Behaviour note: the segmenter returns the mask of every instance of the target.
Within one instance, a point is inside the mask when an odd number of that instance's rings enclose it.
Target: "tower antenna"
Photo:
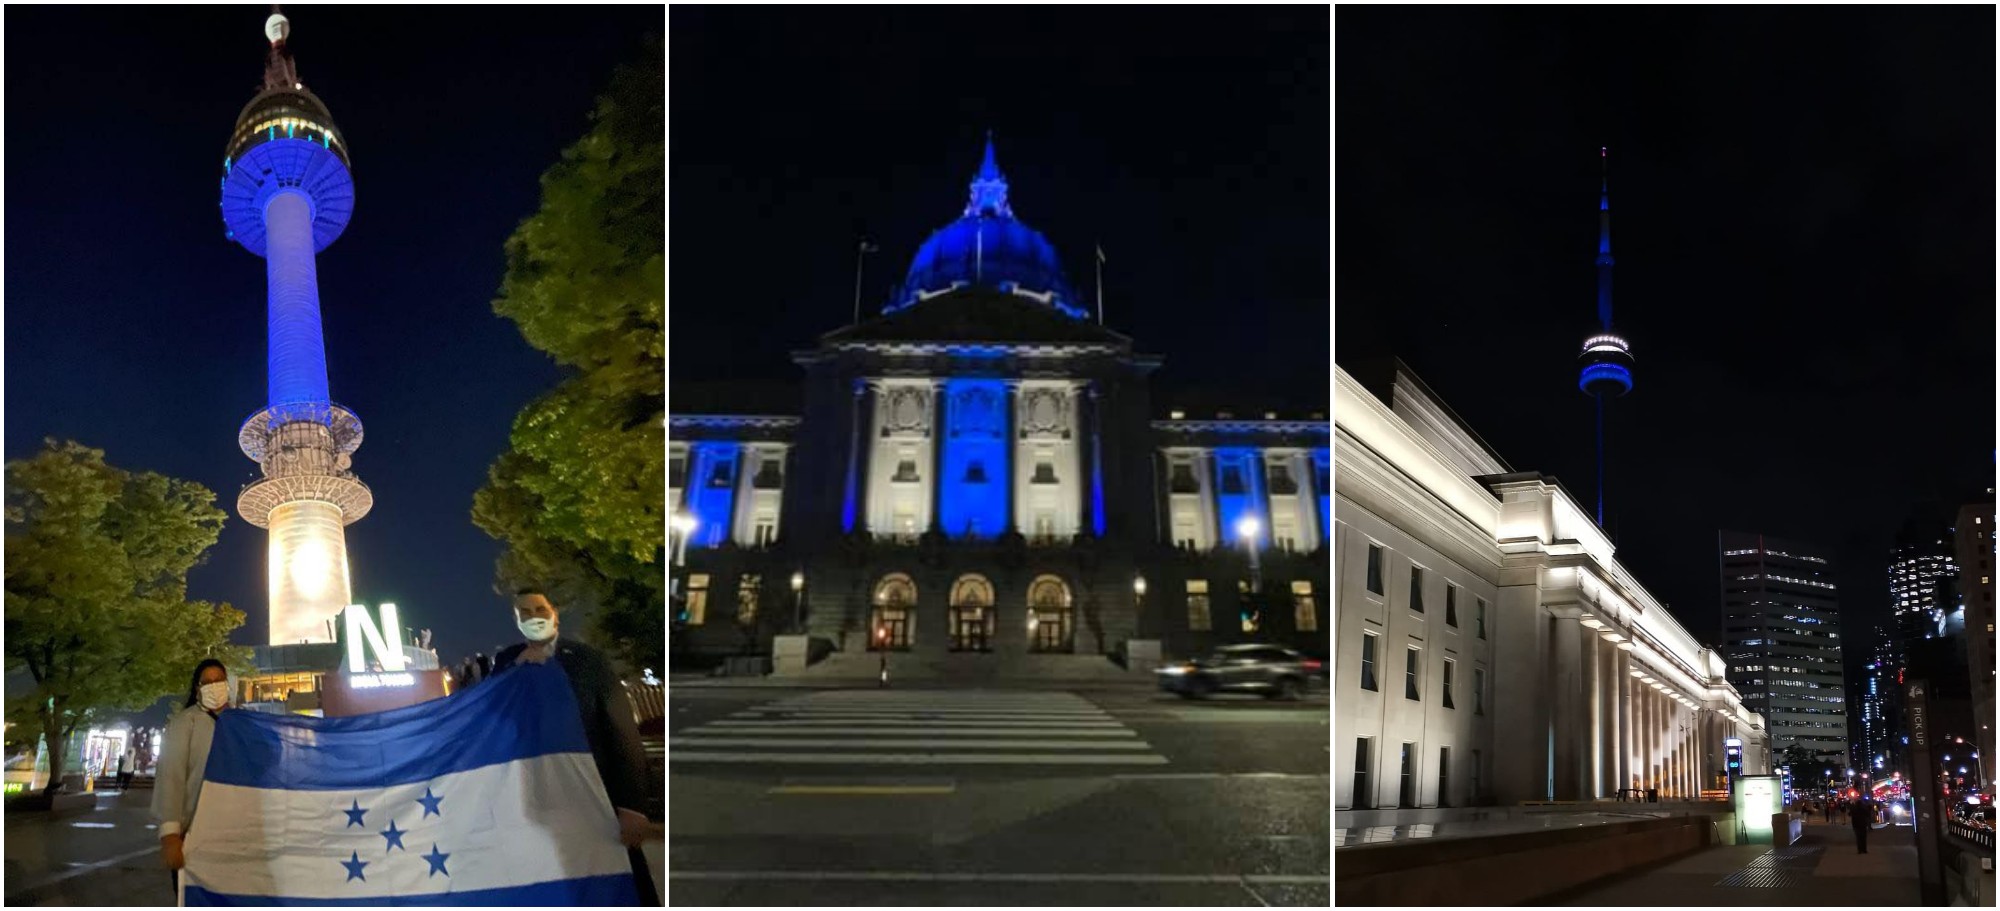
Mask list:
[[[1597,488],[1596,521],[1601,530],[1605,525],[1604,479],[1605,475],[1604,406],[1607,399],[1620,397],[1631,391],[1633,358],[1627,341],[1612,330],[1612,271],[1614,260],[1611,252],[1608,183],[1608,147],[1601,147],[1600,238],[1597,259],[1597,304],[1599,331],[1587,338],[1579,358],[1582,362],[1578,388],[1595,399],[1596,424]]]

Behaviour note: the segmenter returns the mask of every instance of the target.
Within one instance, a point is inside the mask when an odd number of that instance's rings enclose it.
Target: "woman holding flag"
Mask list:
[[[179,893],[179,870],[184,866],[183,843],[195,813],[215,729],[215,715],[229,706],[232,694],[226,667],[218,659],[208,658],[199,663],[194,671],[186,703],[169,721],[162,740],[151,812],[159,828],[163,863],[172,871],[175,893]]]

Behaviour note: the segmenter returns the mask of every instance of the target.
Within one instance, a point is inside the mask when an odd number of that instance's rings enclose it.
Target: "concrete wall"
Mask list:
[[[1632,869],[1676,858],[1711,845],[1712,818],[1704,816],[1689,816],[1498,837],[1408,842],[1341,849],[1335,869],[1334,904],[1339,905],[1425,906],[1497,906],[1532,902]]]

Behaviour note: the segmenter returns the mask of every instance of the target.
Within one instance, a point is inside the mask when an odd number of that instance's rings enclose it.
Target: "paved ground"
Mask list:
[[[1870,831],[1867,854],[1857,854],[1850,825],[1815,822],[1807,826],[1802,840],[1793,846],[1747,845],[1717,847],[1602,885],[1560,897],[1553,904],[1569,906],[1913,906],[1920,903],[1916,849],[1911,826],[1891,826]]]
[[[672,689],[669,695],[668,899],[675,904],[777,905],[1158,904],[1325,906],[1329,901],[1328,706],[1323,693],[1298,704],[1237,697],[1192,704],[1133,686],[1076,691],[951,689]]]
[[[96,811],[53,817],[46,813],[7,813],[4,821],[5,899],[6,905],[97,906],[171,905],[175,903],[167,875],[159,857],[158,836],[148,813],[153,790],[141,789],[128,792],[98,791]]]

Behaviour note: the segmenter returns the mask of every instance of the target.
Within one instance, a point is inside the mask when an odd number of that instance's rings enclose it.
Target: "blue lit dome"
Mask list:
[[[1007,199],[1008,184],[998,168],[990,135],[982,165],[970,186],[970,199],[961,218],[934,232],[918,249],[901,289],[885,313],[905,308],[922,300],[960,287],[985,286],[1037,300],[1080,320],[1089,314],[1077,305],[1052,245],[1039,233],[1014,217]]]

